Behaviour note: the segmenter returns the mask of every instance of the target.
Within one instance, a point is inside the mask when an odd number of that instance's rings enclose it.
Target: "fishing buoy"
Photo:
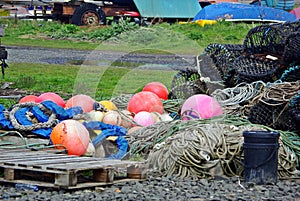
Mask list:
[[[89,121],[97,121],[102,122],[104,115],[104,113],[100,111],[97,111],[93,110],[89,112],[88,111]]]
[[[216,116],[222,115],[222,108],[220,105],[217,101],[217,100],[210,96],[203,94],[199,94],[189,97],[183,104],[181,110],[181,115],[183,120],[196,119],[205,119],[210,118]]]
[[[52,131],[50,135],[51,142],[55,145],[57,145],[57,148],[60,149],[66,148],[68,150],[68,154],[71,155],[75,155],[79,156],[83,155],[86,151],[89,144],[89,133],[85,126],[84,126],[79,122],[75,120],[64,120],[55,126]],[[58,146],[61,145],[63,146]]]
[[[42,93],[41,95],[36,98],[36,103],[40,103],[44,101],[48,100],[52,101],[58,105],[64,108],[65,107],[65,103],[63,99],[57,94],[52,92],[45,92],[47,93]]]
[[[127,110],[135,114],[142,111],[153,112],[157,112],[161,114],[163,113],[164,109],[163,104],[161,100],[157,95],[152,92],[146,91],[141,91],[143,92],[139,92],[133,95],[129,101],[128,104]]]
[[[25,96],[19,100],[19,103],[32,102],[36,102],[36,100],[38,97],[39,96],[32,95],[29,95]]]
[[[103,100],[99,102],[100,104],[108,110],[118,110],[117,106],[112,102],[111,101]]]
[[[102,122],[106,124],[115,125],[120,126],[121,124],[121,122],[122,120],[120,115],[117,111],[111,110],[106,113],[104,115]]]
[[[142,91],[149,91],[154,93],[160,98],[164,100],[167,100],[168,98],[168,90],[166,86],[160,82],[151,82],[147,84],[146,84],[143,89]]]
[[[85,153],[84,152],[84,156],[94,156],[95,154],[95,149],[94,145],[90,142],[88,145],[88,146]]]
[[[121,126],[125,128],[130,128],[134,125],[132,123],[133,121],[133,117],[131,113],[127,110],[122,110],[121,113]]]
[[[92,111],[94,108],[94,106],[95,100],[89,96],[87,95],[79,94],[72,97],[68,100],[67,100],[66,104],[66,108],[72,108],[70,107],[80,106],[82,109],[84,113]]]
[[[128,129],[127,134],[129,135],[134,132],[144,127],[140,126],[133,126],[132,128]]]
[[[140,125],[145,126],[149,126],[155,123],[155,121],[152,114],[150,112],[144,111],[142,111],[138,113],[134,116],[134,121]]]

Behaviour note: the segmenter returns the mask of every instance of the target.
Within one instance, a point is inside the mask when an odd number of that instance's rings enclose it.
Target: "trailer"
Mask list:
[[[109,18],[115,20],[121,17],[128,17],[138,22],[144,19],[153,19],[157,18],[162,19],[176,20],[181,19],[191,19],[202,9],[198,1],[198,0],[125,0],[110,0],[106,1],[92,0],[2,0],[2,2],[12,5],[22,5],[27,6],[42,7],[42,15],[35,15],[30,18],[41,18],[57,20],[66,23],[71,23],[79,26],[86,25],[90,26],[105,25]],[[47,14],[47,11],[51,7],[51,14]]]

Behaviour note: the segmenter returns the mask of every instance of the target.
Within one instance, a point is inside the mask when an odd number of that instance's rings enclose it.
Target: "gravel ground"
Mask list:
[[[228,178],[222,178],[211,180],[204,179],[194,180],[187,180],[164,178],[149,178],[148,180],[142,181],[134,181],[121,183],[105,187],[99,187],[95,189],[87,189],[75,191],[39,190],[37,192],[20,190],[12,187],[2,187],[0,188],[2,198],[0,200],[57,200],[93,200],[97,201],[102,200],[174,200],[206,201],[221,201],[225,200],[240,201],[300,201],[300,189],[299,180],[279,180],[277,184],[269,185],[256,185],[250,182],[245,183],[236,177]]]
[[[110,65],[114,62],[118,62],[119,65],[121,62],[125,62],[136,63],[140,66],[143,65],[147,67],[156,68],[160,67],[165,69],[169,68],[173,69],[176,68],[180,69],[186,67],[195,66],[195,56],[191,55],[151,55],[147,54],[127,53],[120,52],[98,51],[94,50],[94,51],[79,50],[63,49],[39,48],[40,47],[27,47],[7,46],[8,56],[7,63],[14,62],[36,63],[47,64],[81,64],[106,65]]]
[[[149,176],[147,180],[126,182],[94,189],[89,189],[73,191],[69,191],[45,189],[40,188],[37,192],[17,189],[15,187],[6,185],[0,186],[0,200],[75,200],[166,200],[182,200],[201,201],[208,200],[221,201],[225,200],[254,201],[266,200],[275,201],[300,201],[300,179],[279,180],[276,184],[264,185],[256,185],[252,183],[245,183],[237,177],[227,178],[220,177],[213,180],[202,179],[194,180],[183,180],[171,178],[156,178]],[[108,61],[108,63],[113,61],[130,62],[134,62],[146,64],[156,64],[176,68],[182,68],[194,64],[194,56],[164,55],[158,57],[154,55],[128,54],[114,52],[67,50],[48,49],[44,48],[14,47],[7,47],[9,56],[7,62],[22,62],[52,64],[63,64],[82,63],[82,61]],[[99,62],[98,64],[103,66],[103,62]]]

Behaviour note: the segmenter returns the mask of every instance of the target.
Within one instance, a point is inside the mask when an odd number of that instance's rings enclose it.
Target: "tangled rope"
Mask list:
[[[210,95],[213,97],[218,101],[221,106],[231,106],[247,102],[259,94],[260,94],[265,85],[266,84],[260,81],[255,81],[257,82],[249,83],[241,83],[236,86],[232,88],[218,89],[217,89]]]
[[[114,96],[111,100],[117,107],[117,108],[121,110],[122,109],[126,110],[127,108],[128,103],[130,99],[133,95],[134,94],[122,94],[122,95],[115,97]]]

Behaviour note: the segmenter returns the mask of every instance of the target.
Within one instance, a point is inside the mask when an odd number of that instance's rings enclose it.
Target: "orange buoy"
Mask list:
[[[62,107],[65,107],[65,103],[63,99],[57,94],[52,92],[45,92],[47,93],[42,93],[41,95],[36,98],[36,103],[40,103],[44,101],[49,100],[54,102],[58,105]]]
[[[142,111],[153,112],[157,112],[161,114],[163,113],[164,109],[162,101],[155,93],[147,91],[144,91],[137,93],[131,97],[130,101],[129,99],[127,110],[130,112],[137,114],[137,113]]]
[[[19,103],[32,102],[36,102],[36,100],[38,97],[39,96],[32,95],[29,95],[25,96],[19,100]]]
[[[56,125],[53,129],[51,133],[50,138],[53,144],[58,146],[56,147],[60,149],[66,148],[68,150],[68,154],[71,155],[75,155],[79,156],[83,155],[86,151],[88,147],[90,139],[88,130],[87,130],[85,126],[79,122],[75,120],[65,120]]]
[[[164,100],[167,100],[168,98],[168,90],[166,86],[160,82],[151,82],[147,84],[146,84],[143,89],[142,91],[149,91],[154,93],[160,98]]]
[[[94,105],[95,101],[94,99],[87,95],[80,94],[72,97],[68,100],[67,100],[66,104],[66,108],[72,108],[70,107],[80,106],[82,109],[84,113],[92,111],[94,109]]]

